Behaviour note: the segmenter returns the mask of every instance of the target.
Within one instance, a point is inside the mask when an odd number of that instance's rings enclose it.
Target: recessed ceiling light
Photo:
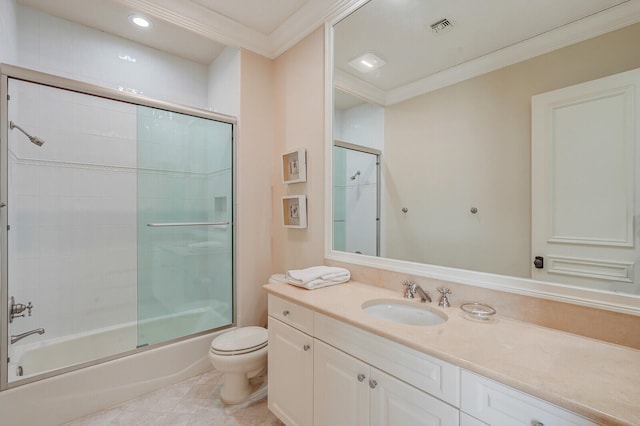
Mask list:
[[[361,72],[366,73],[370,72],[381,67],[386,64],[386,61],[371,52],[368,52],[364,54],[357,57],[348,63],[350,66]]]
[[[150,28],[152,25],[151,21],[147,18],[141,15],[137,14],[133,14],[128,16],[129,21],[133,24],[139,27],[144,28]]]

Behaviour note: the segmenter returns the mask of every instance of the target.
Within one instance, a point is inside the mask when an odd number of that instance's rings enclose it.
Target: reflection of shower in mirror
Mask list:
[[[358,177],[361,173],[359,169],[355,174],[350,177],[350,181],[351,179],[352,181],[356,179],[356,177]]]

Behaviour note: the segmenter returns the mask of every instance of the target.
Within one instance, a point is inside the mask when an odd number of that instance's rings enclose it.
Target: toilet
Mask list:
[[[249,380],[266,373],[267,365],[267,354],[268,332],[266,328],[254,326],[242,327],[224,333],[214,338],[211,344],[208,356],[211,363],[215,369],[223,373],[223,385],[221,389],[221,400],[227,404],[239,404],[245,401],[251,396],[253,388]],[[269,283],[284,282],[285,277],[282,273],[270,277]]]
[[[220,394],[223,402],[227,404],[238,404],[247,400],[252,393],[253,389],[249,379],[262,375],[266,372],[267,364],[267,347],[268,333],[266,328],[251,326],[249,327],[241,327],[225,333],[215,338],[212,342],[208,356],[212,366],[223,374],[223,383]]]

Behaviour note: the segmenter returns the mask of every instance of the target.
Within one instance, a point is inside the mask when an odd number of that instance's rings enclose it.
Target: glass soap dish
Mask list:
[[[485,321],[489,319],[496,314],[496,310],[492,307],[488,305],[480,303],[475,302],[473,303],[466,303],[461,305],[460,307],[465,314],[469,319]]]

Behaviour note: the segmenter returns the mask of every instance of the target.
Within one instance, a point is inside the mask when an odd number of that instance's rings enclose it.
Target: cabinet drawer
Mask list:
[[[419,389],[432,395],[456,407],[459,407],[459,386],[460,368],[418,351],[326,316],[321,314],[316,314],[315,323],[315,337],[364,361]]]
[[[313,311],[291,302],[273,295],[268,295],[268,311],[269,315],[310,335],[313,335],[314,313]]]
[[[595,426],[596,424],[574,413],[567,411],[552,404],[534,397],[527,394],[473,373],[463,370],[461,376],[462,393],[461,400],[461,410],[484,422],[493,425],[518,425],[529,426],[533,425],[558,426],[578,425],[583,426]]]

